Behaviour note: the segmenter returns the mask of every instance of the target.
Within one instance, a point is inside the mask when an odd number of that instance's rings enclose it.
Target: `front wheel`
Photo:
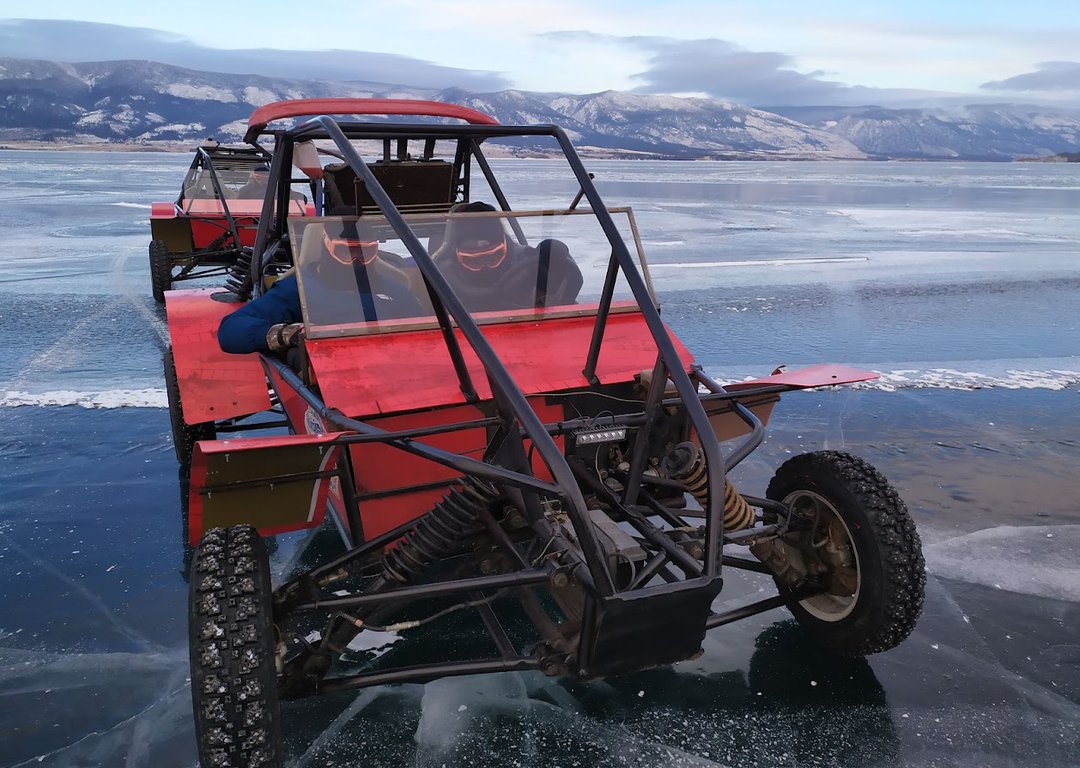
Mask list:
[[[164,242],[160,240],[152,240],[149,246],[149,264],[153,299],[158,303],[165,303],[165,292],[172,287],[172,259]]]
[[[799,455],[782,464],[767,488],[767,497],[788,504],[801,525],[780,540],[789,561],[800,561],[810,580],[820,584],[825,591],[791,606],[794,616],[826,646],[842,654],[859,656],[884,651],[899,645],[912,631],[921,612],[925,588],[925,569],[920,540],[907,507],[886,479],[868,462],[849,454],[832,450]]]
[[[282,725],[277,686],[276,660],[277,640],[273,623],[269,562],[264,544],[252,526],[235,526],[208,530],[192,557],[189,597],[189,642],[192,698],[199,756],[201,766],[273,767],[282,765]]]

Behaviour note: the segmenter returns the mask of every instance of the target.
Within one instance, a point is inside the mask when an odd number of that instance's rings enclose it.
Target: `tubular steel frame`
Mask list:
[[[230,209],[215,165],[213,148],[199,146],[195,149],[195,155],[187,173],[190,173],[200,167],[208,171],[212,187],[221,204],[225,222],[224,227],[214,218],[209,216],[184,214],[187,218],[220,227],[223,235],[229,237],[222,242],[232,242],[235,247],[211,249],[207,248],[196,249],[187,254],[177,255],[169,254],[183,259],[191,259],[192,263],[182,266],[179,273],[171,278],[175,281],[212,277],[226,275],[235,258],[226,258],[231,254],[239,254],[242,247],[237,222]],[[271,163],[271,156],[263,147],[255,145],[256,153],[251,159],[267,164]],[[183,187],[174,204],[179,212],[186,197]],[[203,264],[204,260],[212,263]]]
[[[695,367],[688,373],[683,367],[650,292],[612,218],[566,134],[556,126],[443,125],[340,123],[324,114],[288,131],[263,131],[275,138],[270,181],[277,195],[265,199],[252,262],[252,284],[260,287],[264,253],[272,241],[288,237],[285,233],[286,208],[293,144],[305,140],[330,139],[359,179],[416,264],[425,281],[463,392],[469,402],[477,401],[452,324],[456,324],[484,368],[493,394],[494,416],[427,428],[387,431],[329,408],[284,362],[264,356],[264,362],[333,429],[348,432],[334,441],[342,445],[378,442],[507,488],[537,536],[570,555],[574,549],[543,511],[538,494],[559,498],[576,534],[583,560],[568,566],[546,561],[542,567],[530,566],[494,519],[485,521],[497,544],[516,566],[516,570],[492,576],[461,578],[329,599],[307,599],[343,567],[377,551],[415,529],[422,517],[365,542],[359,536],[358,500],[350,494],[345,513],[354,527],[348,552],[283,584],[275,592],[286,613],[412,602],[436,596],[475,595],[492,590],[512,590],[542,636],[552,635],[552,624],[530,589],[568,574],[584,588],[585,599],[575,672],[586,676],[603,603],[616,597],[670,594],[688,587],[720,588],[722,565],[758,572],[767,572],[759,562],[721,555],[723,542],[746,543],[749,537],[781,533],[790,522],[784,504],[749,497],[750,504],[781,513],[780,522],[727,536],[723,528],[724,493],[710,493],[698,531],[702,557],[692,557],[649,518],[655,516],[689,529],[682,515],[664,507],[646,490],[643,442],[660,408],[681,405],[693,430],[700,436],[713,435],[704,403],[723,400],[750,428],[750,435],[725,458],[716,439],[701,439],[710,488],[725,488],[725,473],[759,446],[765,432],[761,421],[737,399],[788,390],[784,385],[758,387],[730,393]],[[619,414],[618,423],[638,429],[638,446],[630,469],[621,478],[625,490],[622,499],[574,460],[568,460],[553,439],[585,424],[583,419],[543,424],[429,254],[349,139],[417,140],[456,139],[455,184],[468,197],[468,160],[474,158],[504,211],[510,208],[479,146],[484,139],[510,136],[547,136],[557,141],[581,187],[577,200],[588,199],[612,250],[582,375],[596,387],[596,367],[619,271],[627,281],[659,352],[641,413]],[[324,691],[498,670],[539,668],[540,661],[513,652],[490,607],[477,608],[500,657],[330,678],[318,685]],[[629,586],[619,590],[586,508],[583,485],[619,512],[655,550],[648,562]],[[506,430],[516,447],[505,466],[452,453],[421,442],[417,438],[478,427]],[[707,618],[706,629],[808,597],[808,593],[783,594]],[[553,483],[530,474],[521,441],[528,439],[551,471]],[[337,468],[343,485],[351,484],[347,458]],[[664,397],[669,379],[678,397]],[[683,579],[671,572],[670,565],[683,572]],[[646,584],[659,575],[661,584]],[[710,392],[699,395],[699,384]]]

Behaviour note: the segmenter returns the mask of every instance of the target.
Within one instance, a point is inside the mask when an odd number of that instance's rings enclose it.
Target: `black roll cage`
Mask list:
[[[465,473],[504,484],[513,490],[534,529],[562,542],[564,538],[546,517],[538,493],[559,497],[576,534],[586,567],[573,573],[591,595],[604,603],[616,597],[623,598],[720,587],[723,563],[747,568],[722,555],[725,473],[758,446],[763,438],[763,426],[756,416],[698,368],[685,371],[647,286],[601,197],[565,132],[556,125],[508,126],[338,122],[325,114],[289,130],[262,132],[275,138],[269,185],[276,193],[265,198],[252,261],[252,282],[259,293],[269,254],[288,238],[286,221],[294,144],[313,139],[330,140],[356,175],[415,262],[425,282],[466,401],[478,400],[452,327],[456,324],[483,366],[493,394],[494,417],[484,422],[515,436],[516,452],[493,463],[455,454],[418,441],[423,433],[388,432],[330,408],[284,363],[264,356],[264,363],[290,384],[332,429],[353,433],[339,438],[342,443],[376,440]],[[662,407],[683,407],[692,428],[700,436],[711,492],[704,510],[703,553],[700,562],[663,543],[647,517],[661,513],[643,487],[645,451],[637,450],[624,482],[626,493],[621,507],[632,512],[627,520],[668,553],[669,561],[685,573],[686,579],[649,586],[641,579],[618,592],[604,550],[596,537],[581,487],[588,479],[567,460],[551,435],[568,433],[570,424],[544,425],[475,322],[350,139],[419,140],[458,139],[454,176],[467,200],[469,160],[474,157],[503,211],[511,208],[479,146],[486,139],[523,136],[550,137],[558,143],[582,190],[573,205],[583,196],[591,206],[612,249],[583,372],[591,388],[599,388],[596,369],[619,271],[627,282],[658,350],[642,413],[631,418],[639,427],[637,439],[642,442]],[[724,400],[751,429],[751,434],[725,458],[713,434],[702,400]],[[586,601],[578,663],[588,664],[599,610],[592,599]],[[553,484],[532,476],[521,444],[526,437],[551,471]],[[759,603],[761,611],[792,600],[789,596]],[[367,552],[383,536],[370,542],[352,541],[356,549]],[[713,614],[709,627],[739,618]],[[477,425],[475,421],[446,426],[446,430]],[[675,386],[677,398],[667,397],[667,381]],[[777,506],[766,500],[754,499],[758,506]],[[711,394],[698,394],[699,384]],[[506,586],[521,583],[508,578]]]
[[[259,163],[272,164],[271,154],[261,145],[253,145],[255,152],[249,155],[246,147],[213,147],[201,146],[196,148],[193,159],[185,176],[185,182],[174,204],[177,210],[181,210],[186,197],[187,181],[196,170],[201,169],[208,171],[213,190],[222,207],[222,211],[226,220],[226,228],[233,243],[238,250],[241,241],[236,220],[231,211],[215,163],[215,157],[220,160],[229,159],[234,160],[238,157],[251,158],[252,164]],[[189,266],[181,274],[181,278],[193,268]]]

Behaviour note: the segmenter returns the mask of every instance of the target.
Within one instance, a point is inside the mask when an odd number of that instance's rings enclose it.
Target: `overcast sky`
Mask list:
[[[1080,20],[1074,0],[982,0],[978,2],[838,0],[815,3],[769,0],[735,3],[712,0],[429,0],[284,2],[268,0],[248,5],[191,0],[176,5],[112,0],[44,0],[23,7],[36,18],[0,20],[0,56],[71,61],[150,59],[205,70],[293,77],[361,80],[437,88],[455,86],[482,92],[513,88],[534,91],[583,93],[612,90],[709,96],[755,106],[880,104],[893,106],[976,101],[1025,102],[1080,107]]]

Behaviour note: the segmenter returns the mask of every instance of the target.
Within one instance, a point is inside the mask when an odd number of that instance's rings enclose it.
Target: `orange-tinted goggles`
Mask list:
[[[498,267],[505,261],[507,254],[507,247],[504,239],[500,244],[488,249],[480,250],[471,250],[457,249],[456,254],[461,265],[471,271],[480,271],[484,269],[493,269]]]
[[[379,240],[361,240],[342,238],[333,238],[324,231],[323,235],[324,243],[334,260],[344,265],[359,263],[366,265],[370,264],[378,256]]]

